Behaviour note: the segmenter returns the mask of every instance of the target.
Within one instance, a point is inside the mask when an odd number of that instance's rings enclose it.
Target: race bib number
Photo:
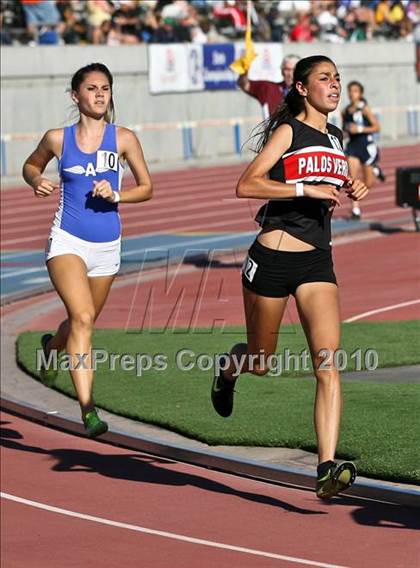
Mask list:
[[[333,148],[337,149],[342,151],[342,147],[338,138],[335,136],[331,134],[328,134],[328,137]]]
[[[246,278],[251,282],[253,281],[256,271],[258,267],[258,264],[248,256],[244,263],[243,268],[243,273]]]
[[[104,151],[99,150],[97,153],[97,157],[96,172],[111,170],[116,171],[118,170],[118,155],[116,152]]]

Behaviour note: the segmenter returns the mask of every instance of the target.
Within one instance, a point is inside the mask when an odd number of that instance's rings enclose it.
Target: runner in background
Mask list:
[[[344,151],[348,157],[349,169],[350,176],[355,178],[361,175],[369,189],[373,186],[375,176],[382,181],[385,181],[385,177],[379,165],[379,151],[372,135],[380,131],[380,127],[378,121],[363,96],[364,92],[364,87],[359,81],[351,81],[347,86],[350,103],[345,109],[342,115],[343,123],[343,130],[349,138]],[[352,219],[357,220],[361,220],[361,211],[359,202],[353,200],[352,205]]]

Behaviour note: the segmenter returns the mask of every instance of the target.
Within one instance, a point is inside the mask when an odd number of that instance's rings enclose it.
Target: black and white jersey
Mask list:
[[[294,184],[301,181],[307,184],[333,184],[338,188],[344,185],[348,177],[348,165],[342,144],[343,138],[341,130],[331,124],[327,123],[327,133],[324,133],[292,117],[286,121],[293,128],[293,136],[291,145],[269,172],[270,179],[285,183]],[[263,228],[270,227],[284,230],[293,236],[318,248],[329,249],[331,245],[331,217],[332,213],[330,200],[322,200],[305,197],[282,198],[279,190],[279,199],[271,200],[260,209],[255,219]]]

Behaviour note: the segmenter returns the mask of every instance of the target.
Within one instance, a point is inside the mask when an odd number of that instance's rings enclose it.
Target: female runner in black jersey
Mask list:
[[[348,157],[349,170],[351,178],[357,177],[361,171],[362,176],[369,190],[373,185],[375,176],[379,178],[381,181],[385,181],[385,177],[379,165],[379,151],[372,134],[380,131],[379,123],[364,97],[364,89],[362,84],[357,81],[351,81],[347,86],[350,103],[345,109],[342,116],[343,122],[343,129],[349,137],[345,148],[345,152]],[[361,217],[361,211],[358,201],[353,201],[352,206],[352,218],[359,221]]]
[[[328,498],[349,487],[356,477],[355,466],[349,462],[338,464],[334,461],[339,432],[342,403],[339,373],[333,363],[333,355],[340,345],[340,317],[338,293],[331,255],[331,215],[335,206],[340,204],[339,189],[342,185],[351,199],[358,201],[366,196],[368,189],[364,183],[348,178],[347,162],[342,147],[342,132],[327,122],[328,113],[335,110],[339,102],[341,89],[339,75],[334,63],[325,56],[313,56],[299,60],[295,69],[293,86],[282,105],[264,125],[257,156],[241,177],[237,186],[237,197],[270,200],[258,212],[257,219],[262,229],[249,251],[242,275],[244,301],[247,329],[247,344],[236,344],[229,354],[220,356],[219,365],[223,370],[214,377],[211,395],[213,406],[220,415],[226,417],[232,413],[234,385],[240,373],[250,372],[261,377],[269,371],[267,360],[276,350],[279,329],[290,293],[294,295],[302,325],[308,341],[317,382],[315,406],[315,426],[319,456],[317,494],[320,498]],[[234,360],[243,362],[239,374]],[[323,350],[328,350],[329,356],[325,357]],[[261,352],[265,357],[261,364]]]

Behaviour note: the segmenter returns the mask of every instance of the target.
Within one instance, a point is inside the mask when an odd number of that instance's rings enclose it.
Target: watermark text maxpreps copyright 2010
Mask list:
[[[90,369],[95,371],[102,368],[112,371],[135,372],[136,376],[140,377],[149,370],[162,372],[168,369],[170,362],[168,355],[161,353],[111,353],[104,349],[93,348],[90,355],[86,353],[73,355],[65,354],[60,355],[53,349],[47,358],[42,349],[36,349],[36,370],[46,367],[64,371]],[[269,376],[279,377],[284,372],[307,372],[313,370],[311,357],[306,348],[297,354],[287,348],[282,352],[266,356],[263,351],[257,354],[230,355],[230,361],[234,366],[234,375],[240,374],[246,363],[250,371],[260,368],[267,368]],[[326,349],[320,350],[317,363],[320,370],[329,370],[332,366],[340,371],[344,371],[348,369],[350,363],[354,361],[354,371],[371,371],[377,369],[379,362],[379,357],[377,351],[373,349],[363,350],[359,348],[348,354],[343,348],[333,351]],[[229,365],[229,357],[224,355],[205,353],[195,353],[192,349],[182,348],[175,353],[173,362],[178,370],[189,372],[194,370],[205,371],[213,370],[216,374],[227,369]]]

